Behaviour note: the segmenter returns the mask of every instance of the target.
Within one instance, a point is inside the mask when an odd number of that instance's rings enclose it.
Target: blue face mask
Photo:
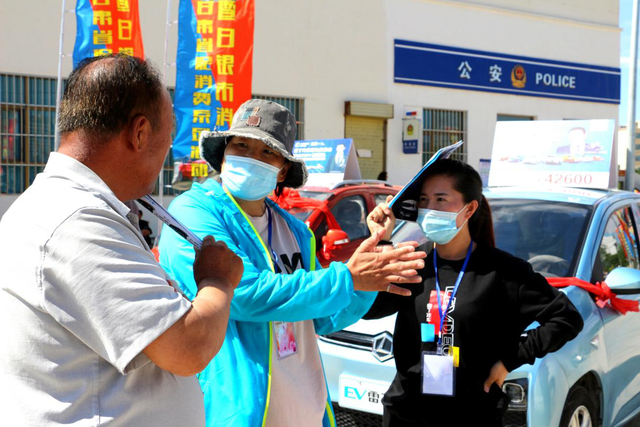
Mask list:
[[[224,167],[220,175],[222,182],[227,189],[233,196],[243,200],[252,201],[259,200],[266,197],[276,188],[278,175],[281,169],[251,158],[230,155],[226,155]]]
[[[449,212],[426,209],[418,209],[418,213],[417,222],[421,227],[427,239],[441,245],[449,243],[458,233],[467,221],[466,219],[460,228],[456,226],[457,216],[469,205],[467,204],[459,212]]]

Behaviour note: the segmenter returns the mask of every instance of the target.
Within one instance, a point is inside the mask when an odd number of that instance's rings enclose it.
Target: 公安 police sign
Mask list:
[[[428,44],[395,39],[394,82],[399,83],[414,84],[520,95],[545,97],[616,104],[620,104],[620,69],[616,68],[548,60]]]

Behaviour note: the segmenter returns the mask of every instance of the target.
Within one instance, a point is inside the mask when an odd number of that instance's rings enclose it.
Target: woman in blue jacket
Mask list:
[[[285,187],[300,187],[306,180],[307,172],[303,162],[292,155],[296,124],[293,115],[285,108],[269,101],[249,100],[236,112],[229,132],[203,132],[200,141],[201,156],[216,170],[221,172],[222,185],[212,180],[196,185],[172,202],[169,211],[199,236],[211,235],[224,242],[244,260],[243,279],[235,292],[231,306],[225,341],[219,353],[199,377],[204,394],[207,426],[336,426],[315,336],[339,330],[358,320],[368,311],[377,293],[360,291],[387,291],[403,295],[410,294],[407,290],[389,283],[416,283],[420,281],[416,270],[422,267],[425,253],[415,251],[413,243],[381,254],[376,247],[381,232],[366,240],[347,264],[332,263],[328,269],[320,270],[315,254],[315,237],[305,224],[291,216],[266,197],[275,189],[277,195]],[[173,231],[164,228],[159,247],[161,263],[189,298],[194,298],[197,291],[192,272],[194,249]]]

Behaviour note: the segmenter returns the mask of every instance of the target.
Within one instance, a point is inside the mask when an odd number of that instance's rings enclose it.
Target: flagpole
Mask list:
[[[633,191],[635,187],[635,145],[636,127],[635,123],[636,101],[636,77],[638,46],[638,0],[634,0],[633,5],[632,25],[631,32],[630,60],[629,73],[627,123],[628,136],[627,147],[627,158],[625,180],[624,190]]]
[[[167,64],[168,48],[169,32],[170,26],[173,24],[170,22],[171,12],[171,6],[172,2],[171,0],[167,0],[167,8],[165,30],[164,50],[163,59],[163,67],[162,76],[165,87],[167,86],[166,76],[167,72]],[[159,177],[159,202],[163,207],[164,191],[164,165],[166,161],[166,157]],[[158,219],[156,238],[159,237],[162,226],[162,223],[160,219]]]
[[[163,80],[166,86],[166,75],[167,61],[168,49],[169,29],[172,24],[170,20],[171,8],[172,0],[167,0],[167,12],[166,16],[165,35],[164,45],[163,66]]]
[[[62,91],[62,60],[64,56],[63,49],[65,16],[66,12],[66,0],[62,0],[62,7],[61,22],[59,44],[59,58],[57,74],[56,99],[55,131],[54,147],[54,151],[58,150],[60,142],[59,126],[58,126],[61,97]]]

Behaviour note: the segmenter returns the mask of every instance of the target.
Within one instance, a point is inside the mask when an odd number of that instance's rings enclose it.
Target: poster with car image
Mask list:
[[[330,139],[328,140],[303,140],[295,141],[293,149],[293,155],[303,160],[309,173],[309,177],[305,187],[320,187],[331,188],[336,184],[344,180],[351,179],[360,179],[361,176],[354,144],[352,139]]]
[[[595,120],[524,121],[498,122],[496,126],[489,178],[489,186],[520,186],[524,185],[562,187],[601,188],[605,189],[610,187],[610,178],[617,174],[611,173],[613,156],[615,124],[614,120]]]

